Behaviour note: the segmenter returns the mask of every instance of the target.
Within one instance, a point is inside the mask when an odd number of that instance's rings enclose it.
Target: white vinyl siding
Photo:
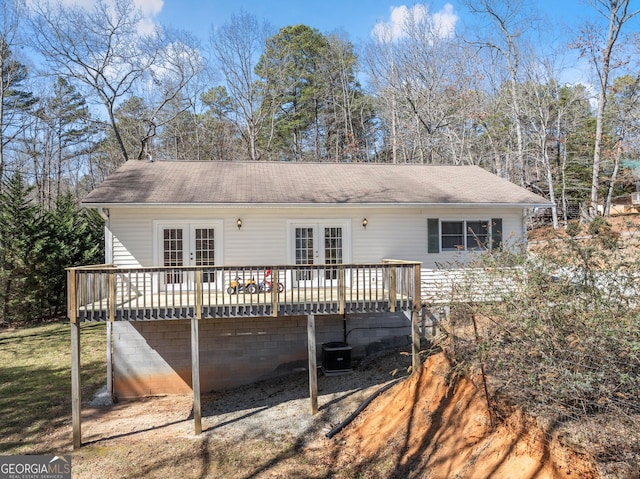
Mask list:
[[[224,245],[223,256],[217,264],[229,266],[256,265],[281,265],[292,264],[290,224],[295,223],[314,222],[322,224],[336,222],[350,225],[343,238],[344,261],[361,264],[393,259],[423,262],[423,268],[434,268],[441,264],[461,260],[461,252],[451,251],[427,254],[427,218],[439,218],[455,221],[502,218],[503,242],[517,247],[522,241],[522,210],[517,208],[431,208],[385,207],[353,208],[348,207],[290,208],[229,208],[181,207],[157,208],[153,207],[121,208],[111,207],[108,228],[112,235],[112,256],[114,264],[123,267],[159,266],[153,247],[154,222],[220,221],[224,237],[215,239]],[[367,217],[367,228],[362,228],[362,220]],[[242,219],[242,228],[238,229],[235,222]]]

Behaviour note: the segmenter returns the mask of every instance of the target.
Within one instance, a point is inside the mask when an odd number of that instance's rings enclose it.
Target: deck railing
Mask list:
[[[175,267],[126,268],[109,265],[89,266],[68,269],[69,316],[72,321],[130,321],[152,319],[181,319],[254,316],[289,316],[293,315],[409,311],[420,302],[420,263],[385,261],[378,264],[270,265],[263,266]]]

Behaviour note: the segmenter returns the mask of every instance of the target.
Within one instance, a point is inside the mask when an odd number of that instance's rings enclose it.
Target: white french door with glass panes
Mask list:
[[[290,226],[292,262],[297,265],[336,265],[345,263],[349,261],[348,254],[349,230],[347,222],[314,223],[310,222],[296,223],[291,222]],[[292,280],[299,286],[315,286],[319,285],[330,286],[337,284],[338,276],[338,269],[328,266],[324,268],[312,268],[297,271]]]
[[[221,256],[221,223],[203,222],[157,222],[156,227],[156,236],[155,247],[157,264],[163,267],[177,268],[164,273],[159,279],[161,286],[167,289],[186,288],[192,288],[195,278],[195,274],[180,269],[181,267],[194,266],[202,267],[202,280],[204,288],[214,288],[216,283],[219,279],[213,271],[208,271],[206,266],[215,266]]]

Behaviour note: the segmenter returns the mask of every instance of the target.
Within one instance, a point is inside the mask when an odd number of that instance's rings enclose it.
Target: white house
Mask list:
[[[83,200],[83,206],[99,209],[106,220],[106,267],[74,270],[74,319],[113,321],[113,370],[115,394],[125,396],[190,392],[192,387],[189,319],[199,318],[200,377],[205,390],[226,388],[304,366],[309,350],[306,313],[321,315],[314,327],[317,345],[338,341],[353,347],[354,356],[407,340],[411,332],[410,316],[402,313],[421,308],[430,292],[421,290],[430,271],[486,248],[519,247],[525,242],[526,218],[533,209],[551,207],[547,200],[475,166],[446,166],[322,163],[128,161]],[[226,291],[237,276],[255,289]],[[282,284],[284,291],[276,294],[262,279]]]

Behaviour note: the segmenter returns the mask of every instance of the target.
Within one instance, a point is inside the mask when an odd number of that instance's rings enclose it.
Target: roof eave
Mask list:
[[[426,203],[420,202],[398,203],[163,203],[137,203],[81,202],[82,206],[88,208],[111,208],[115,207],[130,208],[155,208],[159,207],[166,208],[182,208],[186,207],[201,208],[311,208],[324,208],[328,207],[335,208],[352,208],[356,207],[377,208],[387,208],[410,207],[414,208],[433,207],[466,208],[487,208],[491,207],[518,208],[549,208],[553,206],[551,203],[522,203],[518,202],[504,203],[491,202],[489,203]]]

